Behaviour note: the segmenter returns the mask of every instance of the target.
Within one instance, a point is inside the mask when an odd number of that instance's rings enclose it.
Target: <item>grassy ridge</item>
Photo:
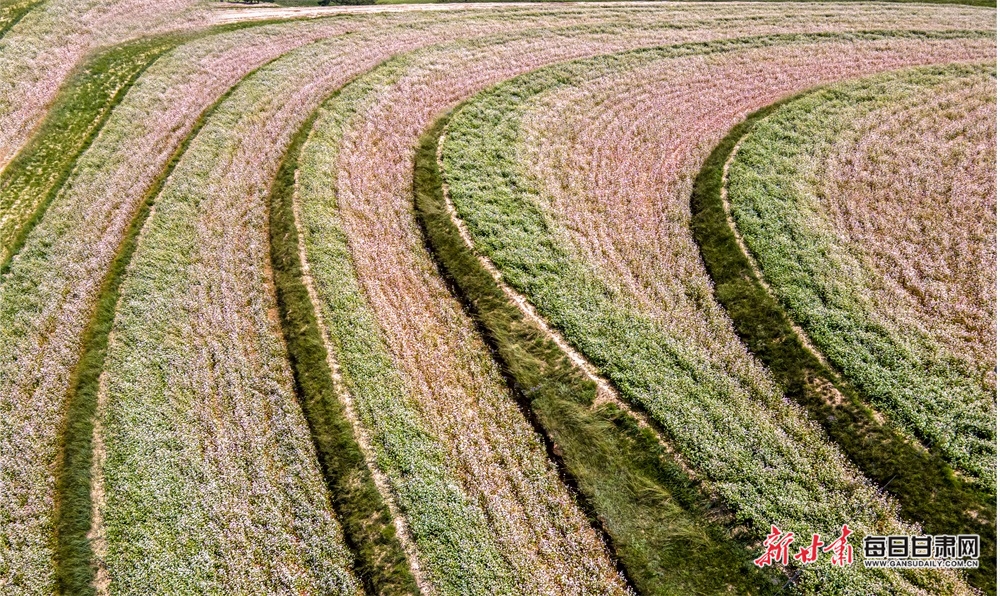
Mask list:
[[[121,44],[96,55],[85,63],[66,81],[45,117],[29,141],[0,173],[0,258],[0,275],[9,270],[11,258],[22,248],[28,235],[44,214],[48,206],[71,175],[78,159],[94,141],[115,108],[125,97],[131,87],[158,58],[183,43],[204,36],[251,27],[273,24],[274,20],[216,26],[206,31],[164,35]]]
[[[721,525],[711,521],[713,506],[664,451],[654,435],[613,404],[594,405],[595,387],[566,357],[507,297],[465,244],[447,212],[436,159],[437,141],[448,118],[444,118],[422,136],[414,169],[414,193],[417,212],[429,244],[443,271],[472,313],[522,399],[545,432],[561,462],[586,501],[585,508],[598,521],[630,581],[644,594],[718,593],[733,589],[737,593],[766,593],[773,590],[766,576],[750,565],[750,552]]]
[[[692,197],[692,228],[708,270],[714,282],[715,295],[733,321],[737,332],[751,351],[767,365],[787,396],[805,407],[813,418],[868,477],[894,495],[900,504],[903,517],[921,522],[925,532],[932,534],[979,533],[982,538],[981,568],[969,572],[970,581],[988,594],[996,594],[996,505],[992,497],[955,477],[949,466],[938,456],[915,447],[893,428],[878,421],[853,388],[843,382],[804,346],[791,326],[784,311],[759,281],[728,223],[721,195],[724,166],[739,140],[760,120],[786,102],[780,102],[754,113],[732,130],[707,159],[695,181]],[[827,386],[833,386],[845,398],[838,404],[831,404],[827,397]]]
[[[493,260],[511,286],[520,292],[616,385],[623,397],[650,414],[688,463],[708,480],[742,520],[763,536],[772,522],[799,535],[848,522],[859,533],[894,533],[902,529],[893,503],[887,502],[850,464],[827,435],[807,421],[801,410],[791,404],[758,364],[761,376],[732,373],[714,361],[710,349],[692,340],[674,318],[656,320],[576,253],[522,165],[521,122],[527,106],[543,104],[534,97],[575,85],[605,72],[620,73],[643,63],[624,53],[556,65],[504,82],[469,101],[450,121],[443,151],[444,174],[456,209],[468,226],[478,250]],[[798,585],[805,591],[871,593],[924,589],[943,592],[956,589],[950,574],[880,572],[857,567],[837,571],[805,566]],[[837,35],[763,37],[704,44],[686,44],[648,53],[653,60],[730,49],[837,39]],[[710,305],[721,319],[725,314],[715,306],[708,275],[695,295],[677,293],[679,299],[695,301],[692,310],[705,311]],[[685,249],[698,269],[703,266],[695,243],[687,240]],[[882,33],[882,37],[921,39],[924,33]],[[725,339],[745,351],[726,323]],[[687,192],[677,200],[679,211],[688,212]]]
[[[35,135],[0,174],[0,209],[7,219],[0,225],[0,275],[8,270],[11,258],[21,249],[27,236],[70,175],[78,158],[91,144],[114,109],[122,100],[131,86],[156,59],[179,44],[183,38],[179,36],[165,36],[117,46],[88,62],[70,78]]]
[[[396,534],[391,515],[375,485],[333,382],[316,316],[302,277],[298,238],[293,208],[293,198],[299,153],[316,119],[315,113],[296,133],[281,164],[270,194],[270,250],[283,332],[287,346],[299,401],[305,414],[338,518],[343,528],[348,546],[354,551],[357,574],[370,594],[419,594],[418,588]]]

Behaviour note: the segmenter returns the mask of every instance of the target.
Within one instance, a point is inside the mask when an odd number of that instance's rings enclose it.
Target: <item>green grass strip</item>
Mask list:
[[[114,47],[89,61],[68,80],[37,132],[0,175],[0,211],[6,218],[0,225],[0,275],[8,271],[11,261],[60,189],[69,177],[78,159],[92,143],[115,107],[123,100],[130,87],[156,59],[179,44],[183,38],[177,36],[165,36]]]
[[[531,418],[542,431],[566,476],[583,497],[583,508],[605,536],[627,578],[643,594],[740,593],[764,594],[776,591],[770,575],[760,572],[750,562],[753,557],[747,544],[733,538],[730,530],[710,518],[720,512],[661,447],[655,434],[614,404],[594,405],[596,386],[572,364],[563,352],[513,304],[468,247],[447,212],[436,156],[438,140],[449,117],[444,117],[422,136],[415,161],[414,192],[416,211],[431,250],[457,295],[471,312]]]
[[[715,295],[733,321],[737,332],[750,351],[767,365],[787,396],[803,406],[864,474],[895,497],[900,504],[902,517],[921,522],[926,534],[980,534],[983,543],[979,569],[968,572],[969,581],[987,594],[996,594],[996,506],[994,498],[957,477],[941,457],[911,444],[896,428],[879,422],[852,386],[842,380],[805,347],[791,325],[786,313],[760,282],[728,222],[721,195],[724,166],[740,139],[759,121],[793,98],[762,108],[732,129],[707,159],[695,180],[691,203],[693,233],[714,284]],[[824,383],[832,384],[845,399],[838,405],[830,403],[823,392]]]
[[[26,15],[34,8],[45,0],[29,1],[23,2],[14,2],[5,6],[0,7],[0,39]]]
[[[232,87],[199,115],[187,137],[177,146],[167,163],[146,192],[137,211],[133,217],[102,283],[94,315],[83,335],[81,357],[71,376],[67,399],[66,423],[62,435],[61,456],[57,465],[55,511],[56,540],[55,557],[58,593],[87,596],[97,594],[93,584],[96,570],[94,555],[88,536],[92,523],[91,477],[93,461],[93,434],[97,411],[99,379],[104,367],[110,332],[114,321],[122,283],[129,263],[138,245],[140,233],[163,186],[187,149],[204,125],[211,114],[237,87]]]
[[[838,238],[845,230],[828,207],[822,183],[829,179],[826,161],[834,147],[869,134],[859,122],[883,110],[885,114],[940,102],[935,98],[964,89],[982,88],[977,100],[996,102],[996,63],[975,65],[955,64],[892,72],[823,89],[790,103],[753,127],[729,162],[726,189],[732,223],[771,294],[829,362],[873,408],[889,416],[894,423],[984,490],[995,493],[997,454],[995,383],[996,357],[983,344],[966,344],[966,350],[953,343],[957,331],[943,320],[939,328],[911,308],[895,309],[884,284],[889,273],[879,267],[874,246]],[[926,118],[950,123],[952,108],[940,104],[920,119],[920,126],[928,126]],[[935,197],[936,219],[953,217],[945,197]],[[921,302],[984,300],[961,294],[955,297],[923,297]],[[924,207],[907,200],[913,223],[921,225]],[[979,143],[967,139],[971,131],[953,140],[955,152]],[[924,231],[922,237],[950,234],[949,226]],[[947,152],[936,146],[942,139],[919,150],[937,151],[943,161]],[[986,326],[996,318],[982,311],[979,324]],[[973,244],[970,254],[990,250],[983,244]],[[885,197],[885,189],[869,192],[876,197]],[[975,334],[985,339],[988,334],[983,330]],[[951,318],[940,310],[936,317]],[[905,180],[914,174],[898,174]]]
[[[288,350],[298,398],[311,432],[325,479],[330,490],[332,503],[344,531],[346,542],[356,556],[355,570],[369,594],[419,594],[419,590],[395,531],[392,516],[376,486],[332,378],[317,317],[302,278],[303,273],[293,206],[295,179],[300,153],[318,114],[314,113],[296,133],[282,161],[270,194],[270,251],[283,333]]]

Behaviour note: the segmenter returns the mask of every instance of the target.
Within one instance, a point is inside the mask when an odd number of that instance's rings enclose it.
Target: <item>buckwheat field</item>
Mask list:
[[[635,594],[996,594],[997,13],[994,5],[851,2],[574,2],[321,6],[305,1],[242,4],[204,0],[0,0],[0,593],[13,595],[284,594]]]

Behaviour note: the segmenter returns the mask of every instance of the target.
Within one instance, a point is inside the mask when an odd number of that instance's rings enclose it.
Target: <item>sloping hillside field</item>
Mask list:
[[[626,3],[298,8],[222,6],[202,1],[0,0],[0,594],[89,594],[996,594],[996,10],[960,5],[833,3]]]

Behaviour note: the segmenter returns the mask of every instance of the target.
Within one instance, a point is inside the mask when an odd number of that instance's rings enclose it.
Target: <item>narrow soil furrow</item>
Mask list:
[[[370,442],[357,418],[351,397],[343,383],[327,337],[323,334],[315,293],[304,255],[297,204],[299,155],[315,121],[315,114],[305,122],[292,139],[271,187],[269,209],[270,256],[283,332],[295,382],[296,395],[303,409],[338,518],[344,528],[345,538],[355,555],[357,572],[369,594],[404,594],[431,593],[430,586],[421,575],[416,551],[406,521],[395,505],[387,482],[376,466]]]
[[[729,169],[743,141],[749,133],[749,131],[737,140],[723,167],[720,195],[727,222],[731,229],[742,253],[751,267],[756,281],[770,294],[772,293],[764,276],[758,265],[752,257],[732,217],[732,212],[728,197],[728,189],[727,189]],[[810,353],[815,358],[826,367],[830,366],[822,352],[812,344],[804,330],[789,318],[788,323],[802,344]],[[834,403],[838,403],[844,399],[833,385],[828,387],[829,397]],[[872,414],[881,421],[880,415],[873,410]]]
[[[696,179],[691,199],[693,232],[714,285],[715,296],[731,317],[737,333],[755,356],[768,366],[789,398],[801,404],[861,470],[898,500],[903,518],[918,520],[928,534],[980,534],[983,546],[980,568],[968,573],[971,583],[990,594],[995,594],[996,552],[996,506],[993,499],[957,477],[942,458],[912,443],[890,424],[880,421],[851,386],[813,354],[796,333],[782,307],[763,286],[727,218],[723,197],[725,167],[739,142],[755,125],[790,99],[760,109],[732,129],[704,163]]]

